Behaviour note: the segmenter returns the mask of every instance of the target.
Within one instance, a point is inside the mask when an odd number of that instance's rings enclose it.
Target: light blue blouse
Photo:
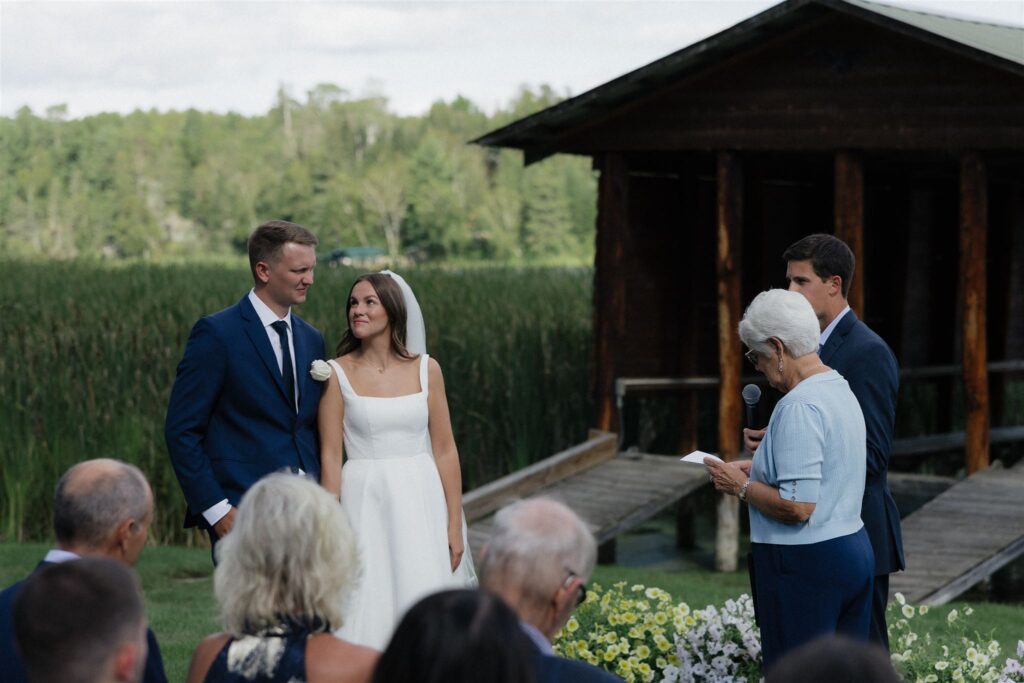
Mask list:
[[[863,527],[860,515],[866,472],[866,447],[865,424],[861,409],[846,380],[835,369],[806,378],[782,398],[773,411],[765,436],[754,455],[751,476],[753,480],[778,488],[781,496],[790,501],[815,503],[816,507],[806,523],[788,524],[770,518],[749,506],[751,542],[787,545],[812,544],[851,534]]]

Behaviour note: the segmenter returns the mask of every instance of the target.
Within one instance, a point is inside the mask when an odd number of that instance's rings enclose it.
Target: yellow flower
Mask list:
[[[577,631],[579,627],[579,623],[575,617],[570,617],[565,627],[569,633],[573,633]]]
[[[636,655],[641,659],[647,659],[651,654],[651,650],[646,644],[642,644],[636,647]]]
[[[654,616],[654,620],[658,625],[662,626],[666,624],[668,620],[667,616],[662,612],[657,612]]]
[[[614,660],[616,656],[617,652],[615,652],[610,649],[603,652],[603,658],[605,662],[610,662]]]
[[[695,626],[696,622],[696,620],[692,617],[694,616],[687,616],[684,621],[684,624],[689,627]]]

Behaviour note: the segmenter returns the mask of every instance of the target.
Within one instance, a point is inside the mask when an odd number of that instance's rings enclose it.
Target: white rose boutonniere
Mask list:
[[[326,381],[331,376],[332,372],[328,363],[323,360],[319,359],[313,361],[309,372],[311,377],[315,380],[321,382]]]

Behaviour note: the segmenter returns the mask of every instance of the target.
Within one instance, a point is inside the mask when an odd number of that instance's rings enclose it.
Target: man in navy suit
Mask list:
[[[33,683],[137,683],[142,680],[147,653],[147,642],[143,600],[138,576],[122,563],[103,557],[90,557],[54,565],[33,573],[24,583],[13,608],[14,630],[29,680]]]
[[[188,507],[184,526],[206,528],[213,543],[231,531],[239,499],[249,487],[266,474],[284,469],[319,479],[319,452],[316,418],[322,386],[308,375],[312,361],[324,357],[323,335],[292,312],[290,307],[304,302],[314,279],[316,237],[304,227],[285,221],[271,221],[258,226],[247,243],[254,288],[235,305],[199,320],[191,330],[170,398],[164,430],[168,451]]]
[[[866,423],[867,455],[866,479],[861,515],[874,552],[875,570],[870,636],[870,640],[889,649],[885,613],[888,598],[889,575],[905,568],[899,514],[890,490],[887,478],[894,427],[899,379],[898,365],[894,354],[885,342],[853,313],[846,301],[854,270],[854,255],[846,244],[830,234],[811,234],[792,244],[784,253],[790,290],[801,293],[811,304],[822,329],[819,353],[822,362],[839,372],[847,381],[860,404]],[[753,452],[764,431],[745,430],[747,447]]]
[[[517,613],[523,629],[534,645],[534,658],[538,683],[621,683],[621,679],[606,671],[583,662],[555,656],[551,644],[552,640],[586,596],[586,582],[592,573],[596,558],[596,543],[588,528],[570,508],[551,499],[537,498],[514,503],[502,509],[495,515],[492,533],[483,552],[480,568],[480,587],[498,596]]]
[[[107,557],[129,566],[134,565],[144,546],[153,514],[153,496],[149,485],[141,471],[136,467],[116,460],[98,459],[85,461],[72,466],[60,479],[56,489],[53,518],[57,546],[49,551],[36,570],[84,557]],[[26,582],[21,581],[0,592],[0,679],[6,683],[23,683],[27,680],[23,664],[15,648],[12,614],[14,602]],[[160,649],[152,631],[145,629],[148,648],[142,680],[146,683],[167,683]]]

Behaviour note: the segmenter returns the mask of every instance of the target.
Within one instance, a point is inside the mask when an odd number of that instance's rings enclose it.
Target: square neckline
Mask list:
[[[425,371],[428,354],[424,353],[420,355],[419,382],[421,387],[420,391],[412,393],[390,396],[378,396],[364,395],[357,392],[344,370],[341,363],[336,359],[332,359],[328,362],[337,367],[339,374],[339,382],[343,382],[355,397],[363,399],[396,399],[414,397],[422,395],[427,393],[427,380]]]

